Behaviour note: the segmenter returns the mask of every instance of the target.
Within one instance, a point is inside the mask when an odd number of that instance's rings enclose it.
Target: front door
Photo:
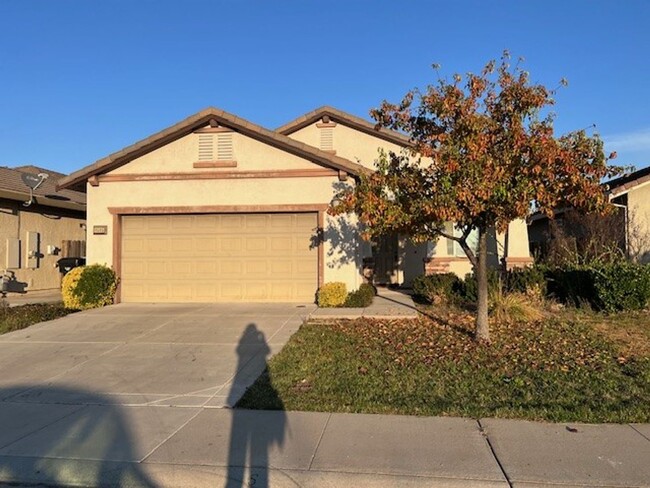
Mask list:
[[[379,237],[374,243],[372,249],[373,257],[375,265],[374,272],[374,283],[381,285],[398,284],[398,265],[399,247],[397,234]]]

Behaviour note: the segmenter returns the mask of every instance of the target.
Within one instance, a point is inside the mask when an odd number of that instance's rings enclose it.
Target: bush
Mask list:
[[[650,302],[650,266],[623,262],[616,263],[585,266],[575,266],[550,270],[547,274],[549,279],[549,292],[563,302],[577,306],[587,303],[594,309],[598,311],[614,312],[628,310],[644,310]]]
[[[369,306],[372,304],[375,294],[375,290],[373,286],[367,283],[365,283],[360,286],[358,290],[349,293],[346,299],[344,306],[354,308],[364,308]]]
[[[458,293],[462,299],[468,302],[477,302],[478,298],[478,283],[474,273],[470,273],[465,276],[465,280],[461,282]],[[493,293],[500,289],[500,274],[498,269],[488,268],[488,292]]]
[[[462,289],[462,282],[456,274],[452,273],[439,273],[441,274],[422,275],[415,278],[413,282],[413,291],[415,296],[428,303],[440,303],[454,300]]]
[[[322,285],[318,291],[317,296],[317,302],[319,307],[327,308],[328,307],[339,307],[345,304],[347,296],[347,289],[345,283],[341,282],[330,282]]]
[[[117,277],[112,269],[103,265],[96,264],[75,268],[65,275],[62,281],[62,294],[65,307],[71,309],[86,309],[102,307],[113,303],[115,293],[117,286]]]
[[[538,321],[543,318],[543,314],[529,296],[520,292],[516,292],[506,293],[498,289],[489,295],[489,309],[490,317],[497,323],[504,323],[508,324],[515,323],[528,323]]]
[[[528,295],[533,295],[540,298],[546,295],[547,287],[547,280],[544,268],[537,266],[522,268],[515,268],[505,273],[503,283],[505,291],[511,293],[520,293]]]

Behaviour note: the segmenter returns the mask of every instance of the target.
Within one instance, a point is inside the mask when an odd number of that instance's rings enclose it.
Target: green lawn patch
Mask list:
[[[621,346],[588,320],[561,314],[533,324],[492,325],[493,343],[489,346],[475,344],[471,337],[473,318],[470,314],[459,311],[439,316],[407,321],[382,321],[363,319],[322,324],[309,323],[302,326],[280,353],[270,360],[268,369],[247,392],[238,404],[238,408],[301,410],[308,411],[380,413],[518,418],[555,421],[613,422],[650,422],[650,359],[646,354],[623,355]],[[637,327],[647,327],[647,314],[635,322]]]
[[[9,307],[0,305],[0,334],[1,334],[25,328],[37,323],[62,317],[77,311],[64,308],[62,303],[56,304],[31,304],[14,307]]]

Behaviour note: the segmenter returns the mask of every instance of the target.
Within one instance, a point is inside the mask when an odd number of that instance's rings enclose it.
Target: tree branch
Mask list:
[[[466,227],[464,231],[462,236],[458,237],[444,232],[439,232],[439,235],[448,239],[458,242],[468,258],[472,266],[476,267],[478,263],[475,253],[471,249],[468,245],[466,240],[470,233],[472,229],[470,227]]]

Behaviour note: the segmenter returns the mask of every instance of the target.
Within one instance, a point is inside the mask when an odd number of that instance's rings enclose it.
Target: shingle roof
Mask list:
[[[334,121],[374,136],[405,147],[413,146],[410,140],[406,135],[399,132],[384,128],[380,128],[375,124],[364,119],[340,110],[330,106],[322,106],[291,121],[276,129],[277,133],[288,135],[321,119],[325,116],[329,116]]]
[[[66,176],[64,174],[48,169],[29,165],[31,166],[20,166],[12,168],[0,166],[0,194],[4,197],[14,200],[25,201],[29,199],[30,191],[29,187],[23,182],[22,175],[26,173],[36,174],[41,173],[45,173],[49,175],[33,193],[36,198],[37,203],[44,205],[61,208],[67,208],[85,211],[86,197],[85,193],[72,190],[57,190],[57,182]]]
[[[650,180],[650,166],[619,177],[604,183],[612,196],[617,196],[623,194],[633,187]]]
[[[222,125],[245,135],[324,166],[342,170],[355,175],[368,171],[365,167],[349,160],[320,150],[314,147],[270,130],[217,108],[209,107],[193,115],[174,125],[104,158],[61,179],[58,184],[58,188],[72,188],[85,189],[84,183],[91,176],[109,171],[121,166],[132,160],[193,132],[193,131],[206,125],[213,119]]]

